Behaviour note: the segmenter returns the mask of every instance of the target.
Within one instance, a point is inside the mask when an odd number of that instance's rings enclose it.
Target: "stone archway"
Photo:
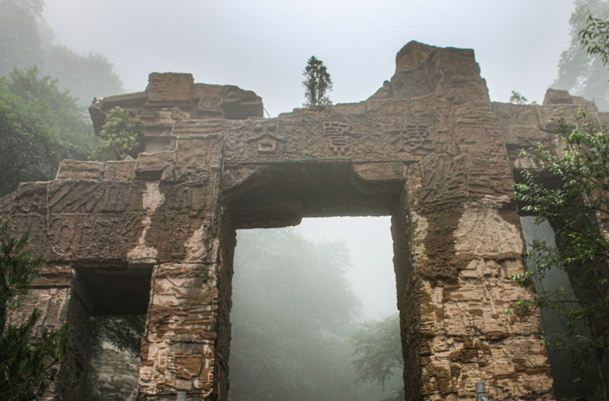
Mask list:
[[[35,252],[44,254],[49,261],[33,291],[32,304],[44,309],[46,325],[69,320],[78,326],[93,309],[85,275],[75,275],[74,270],[119,269],[149,273],[148,318],[141,351],[139,400],[227,400],[232,264],[236,228],[296,225],[302,217],[348,215],[391,215],[407,400],[475,398],[475,382],[484,381],[493,399],[551,399],[552,384],[546,352],[539,340],[542,334],[538,313],[518,317],[501,313],[519,299],[530,298],[533,293],[514,284],[509,276],[523,271],[522,244],[512,192],[512,164],[523,135],[547,135],[539,121],[559,111],[554,105],[526,106],[491,104],[472,50],[433,47],[411,41],[397,55],[395,76],[366,102],[296,110],[271,119],[262,119],[262,100],[253,93],[231,86],[195,84],[190,74],[151,74],[147,91],[107,98],[89,108],[97,131],[113,106],[127,108],[138,120],[145,148],[135,160],[103,163],[64,161],[55,181],[22,184],[16,192],[0,200],[0,215],[12,219],[18,230],[30,229]],[[62,399],[77,400],[81,384],[78,380],[62,390]],[[82,358],[76,351],[68,363],[75,367]]]

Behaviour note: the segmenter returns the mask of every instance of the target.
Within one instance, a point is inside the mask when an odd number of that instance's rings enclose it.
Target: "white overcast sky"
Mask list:
[[[559,56],[569,45],[569,18],[574,6],[572,0],[380,0],[373,1],[331,0],[47,0],[44,17],[55,32],[58,41],[80,52],[100,52],[113,63],[128,92],[144,91],[149,72],[191,72],[196,82],[237,85],[260,95],[271,117],[301,106],[303,101],[302,72],[309,57],[314,55],[324,61],[334,81],[334,90],[329,94],[334,102],[358,102],[370,96],[394,74],[396,53],[411,40],[444,47],[473,48],[492,100],[507,102],[513,89],[541,103],[546,90],[556,77]],[[301,227],[306,237],[313,239],[343,239],[350,248],[354,267],[350,274],[355,288],[362,298],[367,317],[377,318],[395,311],[395,289],[388,218],[343,219],[305,221]]]
[[[487,81],[492,101],[507,101],[513,88],[531,99],[542,102],[545,91],[555,78],[559,54],[568,47],[569,17],[574,7],[571,0],[380,0],[373,1],[341,0],[89,0],[48,0],[44,17],[57,35],[57,40],[81,52],[101,52],[112,62],[129,92],[145,90],[149,72],[192,72],[196,82],[237,85],[244,89],[253,90],[262,97],[266,108],[272,116],[300,107],[303,101],[302,72],[309,57],[313,55],[323,60],[334,80],[334,90],[330,95],[335,102],[358,102],[372,95],[394,73],[396,53],[411,39],[433,45],[473,48],[483,76]]]

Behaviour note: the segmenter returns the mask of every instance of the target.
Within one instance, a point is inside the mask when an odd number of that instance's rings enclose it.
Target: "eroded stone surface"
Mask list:
[[[522,248],[520,234],[516,225],[508,222],[498,213],[503,204],[510,202],[507,197],[498,198],[486,197],[478,201],[465,204],[464,212],[459,221],[458,228],[454,233],[455,239],[455,250],[459,253],[472,253],[481,255],[488,254],[521,254]]]
[[[166,199],[159,189],[159,182],[146,182],[146,189],[142,197],[142,205],[148,214],[142,219],[142,224],[144,227],[141,235],[138,239],[137,246],[130,250],[127,254],[127,258],[138,259],[153,258],[157,256],[157,250],[152,247],[146,246],[146,235],[152,224],[151,216],[155,211]]]

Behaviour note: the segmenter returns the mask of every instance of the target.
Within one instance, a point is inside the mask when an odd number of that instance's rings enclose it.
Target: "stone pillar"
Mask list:
[[[523,260],[523,245],[518,226],[509,167],[501,150],[501,139],[490,112],[474,108],[468,112],[484,123],[469,126],[466,119],[450,120],[450,113],[441,113],[443,120],[438,122],[438,142],[445,141],[445,152],[431,156],[410,170],[406,219],[411,218],[414,226],[417,288],[420,311],[418,355],[421,385],[420,396],[437,401],[475,398],[476,382],[485,382],[490,399],[552,399],[552,380],[545,348],[541,342],[542,332],[538,310],[519,316],[507,312],[519,299],[532,299],[532,289],[519,287],[510,277],[525,271]],[[404,350],[405,362],[409,364],[407,357],[412,350]]]
[[[539,314],[536,310],[525,316],[517,316],[507,312],[520,299],[532,299],[531,290],[519,287],[510,277],[525,271],[522,256],[522,245],[517,225],[500,215],[506,199],[487,198],[476,201],[466,202],[459,207],[423,215],[413,212],[419,236],[417,253],[421,279],[421,345],[420,349],[423,387],[422,394],[438,400],[445,399],[451,394],[463,398],[474,398],[476,382],[485,382],[491,399],[499,399],[534,397],[539,400],[552,393],[552,383],[545,347],[541,343],[542,333]]]
[[[229,317],[231,298],[232,257],[235,239],[234,230],[218,229],[214,240],[210,230],[201,235],[211,243],[210,253],[200,261],[188,261],[159,264],[153,273],[149,319],[142,343],[140,375],[140,400],[174,400],[181,391],[188,400],[226,400],[228,388],[228,360],[230,341],[230,326]]]
[[[147,189],[142,198],[147,214],[142,221],[144,227],[137,245],[128,252],[130,258],[155,257],[159,262],[152,272],[148,321],[142,344],[139,384],[139,400],[176,400],[178,396],[188,400],[226,400],[228,383],[228,356],[230,341],[229,315],[231,302],[232,255],[234,250],[235,235],[221,205],[220,182],[220,135],[176,138],[175,152],[161,152],[139,155],[140,168],[156,171],[162,166],[160,175],[161,181],[147,181]]]
[[[215,345],[218,337],[214,330],[217,325],[217,311],[218,297],[216,265],[199,263],[168,263],[157,266],[154,275],[149,319],[142,343],[140,375],[140,399],[151,400],[174,400],[177,392],[186,392],[191,400],[216,399],[218,390]]]

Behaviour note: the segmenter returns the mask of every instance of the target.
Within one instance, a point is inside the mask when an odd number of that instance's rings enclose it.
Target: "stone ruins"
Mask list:
[[[519,150],[539,141],[553,148],[557,143],[552,118],[561,116],[573,122],[580,107],[599,121],[608,121],[609,113],[599,113],[592,102],[550,89],[542,105],[517,105],[491,102],[472,49],[437,48],[411,41],[397,54],[395,75],[366,101],[296,110],[273,118],[263,118],[263,100],[254,93],[231,86],[196,84],[190,74],[152,73],[146,91],[105,98],[91,105],[90,113],[97,132],[109,111],[118,105],[130,111],[138,122],[144,145],[136,159],[102,163],[64,160],[54,181],[23,183],[16,192],[0,199],[0,216],[10,219],[17,232],[32,231],[31,248],[48,259],[26,303],[43,311],[42,324],[51,327],[71,321],[73,351],[67,363],[75,380],[54,390],[62,400],[78,400],[84,381],[86,325],[90,315],[147,314],[139,371],[139,400],[227,400],[230,341],[231,280],[236,228],[296,226],[303,217],[391,215],[398,306],[400,311],[406,400],[475,400],[476,382],[484,381],[491,400],[553,400],[553,381],[538,311],[525,316],[502,313],[520,299],[532,298],[531,290],[518,287],[509,277],[524,271],[523,244],[513,192],[513,176],[527,162],[517,158]]]

